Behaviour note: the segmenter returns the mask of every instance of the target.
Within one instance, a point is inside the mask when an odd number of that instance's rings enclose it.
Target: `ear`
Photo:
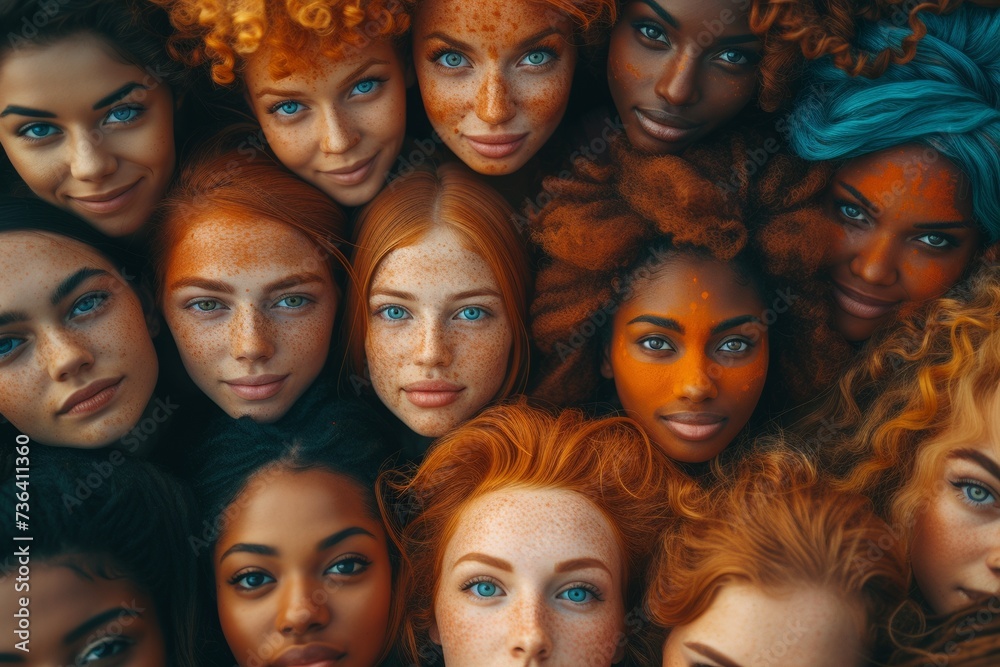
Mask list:
[[[625,655],[627,644],[627,640],[623,635],[622,638],[619,642],[615,652],[612,658],[612,666],[621,662],[625,659]]]
[[[602,356],[600,368],[600,371],[603,377],[607,379],[613,379],[614,377],[613,369],[610,358],[610,342],[604,345],[602,349]]]

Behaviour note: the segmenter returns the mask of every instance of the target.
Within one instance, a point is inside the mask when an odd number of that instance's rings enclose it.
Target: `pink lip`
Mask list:
[[[664,142],[673,143],[686,140],[700,129],[701,125],[692,123],[684,118],[655,109],[635,108],[633,110],[640,126],[645,132],[653,138]]]
[[[869,296],[848,287],[834,279],[832,293],[834,301],[839,308],[848,314],[861,319],[878,319],[891,311],[898,305],[900,301],[888,301]]]
[[[98,380],[73,393],[65,400],[57,415],[86,415],[95,413],[109,404],[116,394],[121,385],[123,377]]]
[[[374,165],[379,154],[377,153],[367,160],[343,168],[321,172],[324,176],[338,184],[345,186],[350,186],[357,185],[364,181],[369,175]]]
[[[677,412],[660,417],[668,429],[678,437],[684,440],[698,442],[710,439],[716,436],[725,428],[728,418],[721,415],[709,413],[685,412]]]
[[[414,406],[422,408],[435,408],[447,406],[457,401],[466,387],[442,380],[426,380],[409,384],[403,388],[406,397]]]
[[[245,400],[256,401],[269,399],[276,395],[283,387],[288,375],[259,375],[257,376],[247,376],[228,381],[224,381],[237,396]]]
[[[498,159],[507,157],[521,149],[529,133],[522,134],[472,135],[463,135],[465,139],[474,150],[485,158]]]
[[[125,207],[132,201],[138,190],[137,185],[144,179],[140,178],[132,184],[101,194],[81,196],[68,196],[72,201],[81,208],[95,214],[106,214],[113,213]]]
[[[332,647],[316,644],[311,644],[306,646],[294,646],[282,652],[274,661],[270,663],[271,667],[332,667],[346,656],[346,652]]]

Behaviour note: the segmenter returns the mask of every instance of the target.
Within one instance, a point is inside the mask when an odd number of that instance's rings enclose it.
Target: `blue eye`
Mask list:
[[[100,305],[106,301],[109,295],[106,293],[91,293],[83,296],[74,303],[69,316],[74,317],[87,314],[96,310]]]
[[[276,305],[283,307],[296,309],[302,307],[308,303],[308,301],[303,295],[291,295],[285,297],[278,301]]]
[[[473,306],[471,307],[467,307],[461,310],[456,318],[473,321],[481,319],[485,315],[485,311],[482,307]]]
[[[927,245],[933,248],[939,249],[949,247],[956,247],[958,244],[954,238],[947,235],[936,233],[930,233],[917,238],[918,241]]]
[[[74,665],[81,667],[122,653],[134,644],[132,641],[121,637],[114,636],[102,638],[97,644],[86,647],[76,659]]]
[[[555,54],[548,50],[539,49],[529,52],[523,59],[521,62],[528,65],[535,66],[540,66],[548,63],[555,59]]]
[[[105,122],[109,124],[114,124],[127,123],[133,121],[142,114],[143,110],[142,106],[132,105],[125,105],[114,108],[110,111],[105,118]]]
[[[668,44],[664,31],[657,25],[650,23],[638,23],[633,26],[639,33],[643,37],[649,40]]]
[[[6,338],[0,339],[0,360],[10,355],[15,349],[24,344],[25,340],[20,338]]]
[[[730,49],[720,53],[719,58],[724,62],[736,65],[742,65],[749,64],[750,60],[743,52],[734,49]]]
[[[333,564],[326,572],[328,574],[349,575],[358,575],[367,569],[371,562],[359,556],[350,556],[339,561]]]
[[[396,321],[403,320],[409,315],[405,308],[399,306],[391,305],[383,308],[378,312],[386,319]]]
[[[240,588],[246,590],[255,590],[276,581],[273,577],[262,572],[258,571],[252,571],[234,576],[229,583],[237,585]]]
[[[994,504],[996,500],[992,492],[986,487],[980,484],[970,481],[962,481],[952,484],[962,492],[964,501],[975,507],[980,507]]]
[[[586,588],[577,586],[563,591],[557,595],[557,598],[568,600],[575,603],[585,603],[597,599],[596,595],[591,591]]]
[[[492,597],[496,595],[497,589],[496,585],[491,582],[478,582],[471,587],[475,594],[481,597]]]
[[[274,105],[268,110],[268,113],[281,115],[284,116],[290,116],[295,114],[305,106],[298,102],[290,100],[286,100]]]
[[[858,207],[849,203],[844,203],[839,206],[840,213],[845,217],[852,220],[861,221],[866,220],[864,212]]]
[[[365,95],[370,93],[376,89],[382,82],[375,79],[367,79],[360,82],[354,86],[351,92],[353,94]]]
[[[29,139],[42,139],[47,138],[59,132],[58,128],[53,125],[46,123],[33,123],[18,130],[18,134]]]
[[[435,61],[436,62],[447,68],[457,68],[467,66],[469,65],[469,61],[461,54],[454,51],[447,51],[438,56]]]

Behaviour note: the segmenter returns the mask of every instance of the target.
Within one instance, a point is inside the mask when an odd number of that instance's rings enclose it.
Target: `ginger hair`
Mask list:
[[[588,421],[580,411],[568,410],[556,416],[521,402],[494,406],[437,441],[411,479],[402,473],[390,472],[380,477],[380,501],[384,517],[405,558],[409,576],[409,609],[404,622],[404,644],[414,664],[420,664],[420,648],[429,642],[429,630],[434,619],[433,605],[443,564],[444,553],[459,524],[463,510],[475,499],[510,488],[568,490],[587,498],[608,521],[620,546],[626,609],[633,609],[640,603],[646,569],[659,530],[673,503],[683,503],[694,483],[686,480],[646,437],[636,423],[622,416]],[[637,647],[631,641],[628,648],[634,653]],[[399,499],[395,508],[388,498]]]
[[[932,491],[944,458],[956,446],[995,434],[999,426],[990,423],[988,415],[1000,414],[1000,317],[1000,266],[985,266],[967,282],[926,305],[923,311],[876,335],[866,351],[844,375],[817,411],[794,426],[805,437],[824,427],[836,435],[833,442],[818,451],[842,490],[869,495],[885,518],[895,526],[910,527]],[[909,543],[909,531],[903,531],[901,542]]]
[[[376,40],[398,40],[409,30],[410,15],[401,0],[151,0],[169,10],[172,23],[176,31],[171,37],[168,45],[171,55],[192,67],[210,63],[212,80],[225,86],[234,82],[248,59],[261,50],[269,54],[269,74],[277,80],[299,70],[310,70],[316,67],[319,57],[337,59],[350,50],[359,50]]]
[[[891,65],[909,62],[915,56],[917,43],[928,32],[918,12],[946,13],[961,4],[961,0],[930,0],[910,6],[903,0],[828,0],[824,2],[813,0],[750,0],[749,23],[751,31],[763,40],[763,56],[759,66],[760,88],[757,102],[764,111],[774,112],[788,103],[802,74],[804,61],[829,56],[835,66],[853,76],[878,77]],[[859,23],[888,20],[898,25],[907,24],[911,30],[898,49],[885,48],[876,52],[859,49],[855,40]]]
[[[755,452],[716,469],[714,483],[685,505],[680,505],[676,522],[664,532],[652,566],[646,606],[653,623],[667,630],[693,622],[710,607],[718,591],[731,582],[744,582],[776,595],[795,587],[816,587],[836,593],[845,601],[865,610],[865,622],[858,630],[867,634],[866,643],[870,649],[882,638],[877,627],[906,596],[908,582],[904,554],[900,548],[890,547],[878,558],[869,557],[869,548],[890,530],[863,496],[834,490],[805,455],[793,451],[781,440],[758,441]]]

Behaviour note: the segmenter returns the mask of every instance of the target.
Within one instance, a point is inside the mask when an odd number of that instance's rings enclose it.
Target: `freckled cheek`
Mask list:
[[[565,111],[569,99],[572,77],[572,69],[564,68],[544,81],[531,80],[526,77],[519,81],[515,90],[519,113],[524,114],[531,120],[533,129],[542,129],[552,132]]]

